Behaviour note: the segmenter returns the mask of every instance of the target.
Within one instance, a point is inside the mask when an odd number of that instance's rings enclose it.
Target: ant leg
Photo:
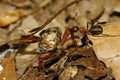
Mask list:
[[[70,31],[68,27],[65,31],[61,40],[61,44],[62,46],[65,42],[67,38],[70,33]]]
[[[91,26],[91,23],[89,22],[87,22],[87,30],[89,30],[89,23]]]
[[[81,39],[82,45],[80,47],[86,46],[87,44],[87,46],[92,45],[93,45],[93,42],[88,38],[87,34],[84,34],[83,38]]]
[[[38,69],[41,70],[42,70],[46,72],[46,69],[44,65],[46,60],[49,56],[49,54],[47,53],[43,53],[39,56]]]
[[[104,21],[102,22],[96,21],[98,24],[106,24],[108,22]]]
[[[76,47],[76,42],[74,38],[75,38],[74,33],[75,32],[70,31],[71,38],[73,41],[73,43]]]
[[[39,59],[38,65],[39,65],[38,69],[41,70],[45,71],[44,62],[43,63],[44,60],[43,59]]]

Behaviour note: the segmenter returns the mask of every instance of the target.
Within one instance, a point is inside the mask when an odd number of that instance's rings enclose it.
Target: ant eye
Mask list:
[[[70,29],[74,32],[76,32],[80,29],[79,28],[78,26],[74,26]]]

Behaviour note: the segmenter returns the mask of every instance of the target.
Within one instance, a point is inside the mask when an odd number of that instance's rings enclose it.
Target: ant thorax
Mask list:
[[[51,27],[53,28],[49,28],[45,30],[43,30],[40,34],[40,36],[42,39],[39,43],[40,52],[42,52],[40,53],[52,51],[56,49],[57,49],[57,48],[60,44],[61,36],[61,32],[58,27]]]

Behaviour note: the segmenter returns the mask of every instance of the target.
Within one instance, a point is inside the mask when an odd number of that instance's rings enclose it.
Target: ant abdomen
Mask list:
[[[103,30],[103,28],[99,25],[96,25],[92,26],[89,30],[90,34],[95,35],[97,35],[102,34]]]

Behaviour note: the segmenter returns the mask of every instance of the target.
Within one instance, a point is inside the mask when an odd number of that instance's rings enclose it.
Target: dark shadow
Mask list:
[[[110,17],[115,16],[116,16],[120,17],[120,12],[112,12],[114,13],[110,14]]]

